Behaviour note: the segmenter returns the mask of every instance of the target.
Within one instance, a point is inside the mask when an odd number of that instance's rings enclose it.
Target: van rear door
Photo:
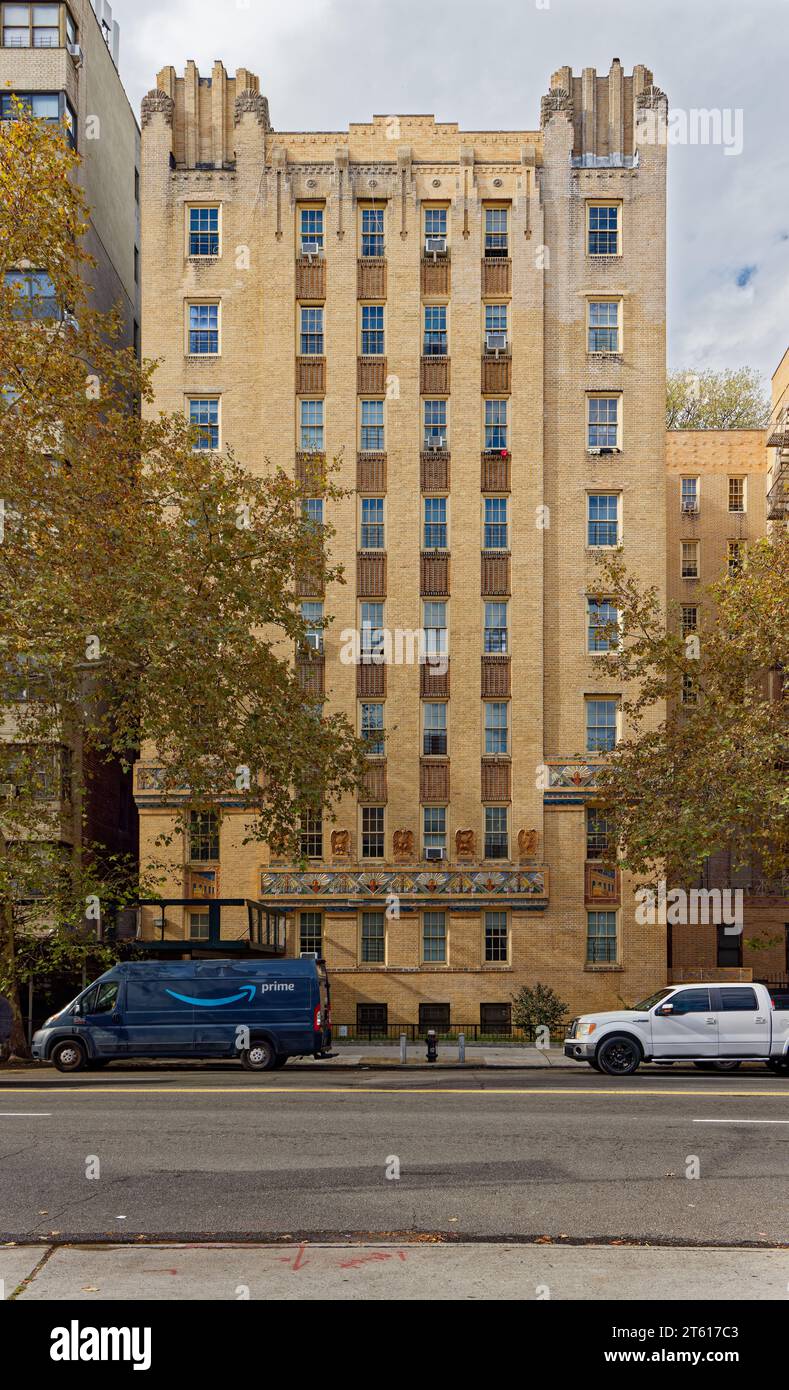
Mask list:
[[[332,1033],[331,1002],[329,977],[324,960],[316,960],[316,966],[318,978],[319,996],[323,1037],[323,1048],[331,1047]]]

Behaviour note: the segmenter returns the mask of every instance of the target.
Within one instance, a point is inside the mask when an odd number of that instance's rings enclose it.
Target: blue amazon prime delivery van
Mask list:
[[[292,1056],[326,1057],[332,1047],[329,979],[324,962],[316,958],[278,959],[155,961],[121,963],[110,969],[35,1033],[31,1045],[34,1058],[51,1062],[64,1073],[101,1067],[114,1060],[141,1058],[238,1058],[249,1070],[266,1070],[282,1066]]]

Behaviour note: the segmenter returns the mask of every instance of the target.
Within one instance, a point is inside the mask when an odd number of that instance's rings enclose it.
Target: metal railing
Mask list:
[[[462,1033],[468,1042],[486,1042],[494,1045],[500,1042],[520,1043],[524,1045],[533,1044],[535,1039],[535,1030],[522,1028],[515,1025],[496,1025],[476,1023],[442,1025],[436,1022],[377,1025],[373,1024],[343,1023],[335,1020],[332,1025],[335,1042],[347,1040],[383,1043],[397,1041],[404,1034],[409,1042],[424,1041],[429,1030],[434,1030],[439,1042],[455,1042]],[[560,1028],[551,1030],[551,1044],[556,1045],[563,1042],[567,1029],[563,1024]]]

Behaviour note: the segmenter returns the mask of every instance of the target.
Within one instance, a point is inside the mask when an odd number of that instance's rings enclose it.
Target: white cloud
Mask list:
[[[113,0],[121,28],[121,70],[135,110],[160,67],[171,63],[180,72],[191,57],[206,74],[217,57],[232,71],[241,64],[259,73],[276,129],[343,129],[376,113],[433,112],[466,128],[535,128],[551,72],[564,64],[607,71],[615,54],[628,70],[641,61],[651,68],[674,108],[743,110],[744,153],[728,158],[721,148],[694,146],[669,149],[669,358],[672,365],[736,366],[747,362],[769,375],[789,339],[789,240],[780,239],[789,229],[789,158],[785,138],[783,30],[786,0],[660,0],[550,0],[548,8],[523,0],[341,0],[167,0]],[[744,291],[734,284],[738,271],[748,264],[759,268]]]

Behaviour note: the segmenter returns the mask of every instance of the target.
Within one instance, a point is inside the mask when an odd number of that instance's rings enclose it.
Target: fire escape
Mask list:
[[[784,407],[780,412],[770,430],[767,441],[767,446],[776,450],[770,476],[770,484],[767,496],[767,519],[771,521],[784,521],[789,519],[789,407]]]

